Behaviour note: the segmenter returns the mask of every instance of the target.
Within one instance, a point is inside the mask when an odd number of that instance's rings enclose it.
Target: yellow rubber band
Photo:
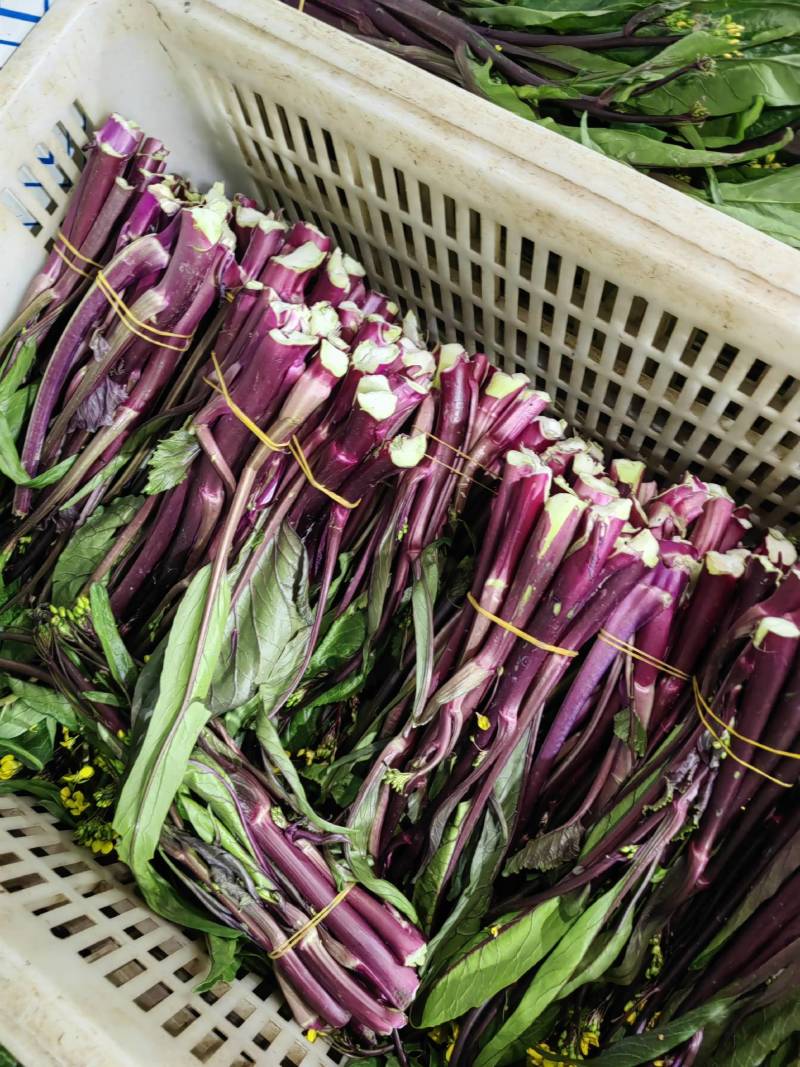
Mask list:
[[[479,603],[469,591],[466,597],[471,606],[483,616],[520,638],[544,651],[571,658],[578,655],[578,651],[549,644],[536,638],[503,619],[493,614],[483,607]]]
[[[800,754],[777,749],[743,735],[716,714],[701,692],[697,678],[654,657],[602,629],[598,636],[612,647],[630,656],[671,676],[685,681],[691,678],[696,710],[705,728],[715,739],[720,746],[733,760],[783,788],[792,788],[791,784],[770,775],[766,772],[740,758],[711,726],[706,718],[706,714],[732,736],[745,743],[774,755],[800,760]]]
[[[83,277],[88,279],[92,278],[92,275],[75,265],[61,249],[57,245],[53,245],[53,250],[72,271]]]
[[[690,676],[685,672],[649,654],[605,630],[600,629],[598,636],[609,645],[619,651],[627,654],[646,665],[650,666],[681,680],[688,680]]]
[[[426,453],[426,456],[424,457],[454,473],[463,477],[463,472],[430,454]],[[470,477],[466,480],[490,492],[494,495],[497,495],[497,491]]]
[[[475,462],[472,456],[460,449],[430,432],[426,435],[431,439],[444,446],[454,453],[472,462]],[[492,477],[497,478],[500,477],[482,464],[478,463],[476,465]]]
[[[57,238],[73,256],[90,266],[101,269],[102,264],[86,256],[77,249],[67,238],[62,231],[58,231]]]
[[[176,333],[162,330],[139,320],[131,311],[125,303],[119,293],[111,286],[102,270],[98,270],[95,281],[116,314],[131,333],[152,344],[182,352],[188,348],[193,335]],[[160,337],[167,337],[188,342],[180,346],[162,342]]]
[[[705,717],[703,709],[710,712],[712,716],[719,721],[703,697],[696,679],[692,678],[693,689],[695,700],[695,706],[699,717],[705,728],[715,739],[728,756],[745,768],[753,771],[769,781],[783,788],[792,789],[792,784],[775,777],[744,760],[734,753],[731,748],[714,730]],[[732,732],[729,727],[725,726],[727,732]]]
[[[312,916],[303,926],[296,931],[281,945],[268,953],[269,958],[274,961],[279,959],[294,947],[321,922],[343,901],[354,886],[354,883],[349,883],[323,908]]]
[[[362,499],[352,502],[331,490],[316,479],[307,460],[297,437],[293,435],[290,447],[293,455],[309,483],[315,488],[342,506],[348,509],[354,509],[360,505]]]
[[[213,350],[210,354],[219,384],[218,385],[206,378],[202,380],[214,390],[222,395],[232,414],[240,421],[263,443],[273,451],[280,452],[289,447],[289,442],[277,443],[262,430],[257,425],[233,400],[228,390],[222,369]]]

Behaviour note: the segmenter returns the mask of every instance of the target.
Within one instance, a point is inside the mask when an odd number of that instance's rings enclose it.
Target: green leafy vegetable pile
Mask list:
[[[635,167],[792,247],[800,247],[800,7],[790,0],[671,0],[653,4],[624,0],[444,0],[312,0],[304,10],[489,99],[520,116],[616,160]]]
[[[164,174],[164,147],[115,115],[96,134],[56,245],[0,344],[0,793],[25,792],[65,822],[100,861],[116,852],[154,912],[207,935],[212,967],[199,989],[232,982],[245,966],[270,973],[303,1029],[378,1067],[499,1067],[503,1064],[790,1064],[797,1050],[800,935],[800,575],[794,545],[779,531],[762,532],[723,487],[688,473],[680,484],[659,486],[637,459],[611,459],[546,412],[550,399],[523,374],[500,370],[456,343],[429,345],[416,319],[364,283],[365,270],[313,224],[272,217],[250,200]]]

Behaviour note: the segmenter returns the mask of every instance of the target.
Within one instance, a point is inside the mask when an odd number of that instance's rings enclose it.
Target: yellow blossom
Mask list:
[[[8,780],[15,776],[23,766],[21,762],[15,758],[11,753],[3,755],[0,759],[0,780]]]
[[[482,714],[477,714],[477,723],[480,730],[484,731],[489,729],[491,724],[489,719],[486,715]]]
[[[62,727],[63,733],[63,738],[60,743],[61,747],[71,750],[77,740],[77,736],[71,735],[68,729],[64,726]]]
[[[94,769],[90,764],[86,764],[73,774],[63,776],[63,781],[74,784],[86,782],[94,776]]]
[[[557,1058],[553,1059],[543,1053],[548,1053],[554,1051],[546,1044],[542,1042],[538,1048],[531,1048],[527,1049],[528,1060],[530,1067],[565,1067],[566,1061]],[[568,1067],[575,1067],[571,1063]]]
[[[500,931],[500,927],[496,925],[491,927],[490,932],[492,937],[495,938],[499,935]]]
[[[91,850],[95,853],[107,854],[111,852],[114,846],[113,842],[110,840],[104,840],[96,839],[91,842]]]
[[[599,1038],[597,1033],[588,1029],[581,1036],[579,1044],[581,1055],[586,1056],[592,1048],[599,1048]]]

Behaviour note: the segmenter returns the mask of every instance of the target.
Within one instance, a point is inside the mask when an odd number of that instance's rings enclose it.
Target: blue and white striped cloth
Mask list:
[[[30,30],[44,16],[51,6],[52,0],[0,0],[0,68],[10,55],[19,45]]]

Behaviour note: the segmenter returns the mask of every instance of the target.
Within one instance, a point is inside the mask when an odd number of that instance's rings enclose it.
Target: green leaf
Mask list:
[[[539,968],[516,1009],[505,1021],[490,1041],[484,1046],[475,1062],[475,1067],[495,1067],[504,1051],[553,1001],[557,1000],[570,983],[618,899],[621,887],[621,882],[592,903],[562,934],[556,946]],[[503,982],[498,988],[505,988],[520,975],[516,974]]]
[[[625,946],[632,931],[635,911],[635,905],[631,903],[626,910],[618,926],[611,931],[599,934],[589,950],[582,959],[576,974],[561,988],[557,999],[565,999],[578,988],[602,978],[615,961]]]
[[[366,610],[363,599],[352,603],[345,612],[334,619],[312,655],[306,676],[312,678],[333,672],[348,662],[362,647],[366,638]]]
[[[438,544],[434,543],[424,548],[419,561],[420,573],[412,588],[412,613],[416,651],[415,662],[415,697],[410,717],[412,723],[417,723],[425,708],[434,665],[434,639],[433,608],[438,587],[439,573]]]
[[[290,684],[303,660],[312,619],[308,601],[308,561],[304,545],[287,524],[283,524],[277,536],[262,556],[252,578],[240,596],[227,626],[221,655],[214,676],[208,705],[215,715],[240,707],[260,691],[266,706],[270,708]]]
[[[480,930],[508,844],[508,826],[515,816],[525,768],[528,738],[526,731],[503,768],[494,789],[492,801],[488,806],[481,830],[468,863],[464,863],[465,884],[460,890],[439,930],[429,943],[429,974],[436,975]]]
[[[142,502],[142,497],[119,497],[107,506],[97,508],[84,525],[77,529],[58,558],[53,572],[52,601],[56,606],[71,607],[86,583],[113,543],[118,529],[132,520]]]
[[[459,828],[469,809],[469,801],[464,801],[456,809],[444,833],[439,847],[414,884],[413,902],[425,929],[429,931],[433,921],[435,908],[442,888],[443,880],[455,848]]]
[[[209,711],[202,702],[206,697],[222,643],[228,612],[230,595],[227,581],[223,580],[214,602],[206,632],[201,630],[209,589],[211,567],[205,566],[193,579],[182,600],[169,634],[160,675],[158,699],[122,790],[114,819],[114,827],[120,835],[118,853],[138,878],[145,873],[155,852],[164,820],[183,778],[187,762],[201,729],[208,719]],[[200,658],[196,676],[190,688],[190,672],[198,650]]]
[[[800,50],[789,54],[755,57],[749,51],[740,59],[718,61],[713,73],[699,73],[687,74],[664,87],[647,93],[638,99],[638,106],[649,113],[660,114],[680,114],[690,111],[696,102],[701,101],[709,116],[728,115],[748,110],[757,97],[761,97],[767,107],[787,107],[800,105]]]
[[[631,809],[647,791],[659,775],[659,769],[656,769],[640,783],[640,785],[623,797],[607,814],[600,818],[589,833],[584,843],[581,853],[581,857],[588,855],[595,847]]]
[[[31,477],[22,464],[15,443],[16,433],[9,422],[8,415],[0,413],[0,471],[16,485],[32,488],[42,488],[60,480],[73,464],[77,457],[70,456],[48,470]]]
[[[504,875],[513,875],[525,870],[537,870],[547,872],[555,869],[564,863],[577,859],[579,854],[584,830],[579,823],[570,822],[529,841],[524,847],[508,860],[504,869]]]
[[[105,586],[94,582],[90,589],[90,602],[93,628],[100,642],[112,676],[123,689],[130,690],[135,684],[137,676],[137,669],[120,636]]]
[[[649,136],[617,128],[607,129],[593,128],[592,138],[598,148],[607,155],[619,161],[642,167],[672,168],[680,170],[710,166],[728,166],[760,158],[776,151],[791,139],[792,133],[788,131],[782,142],[776,145],[760,147],[738,152],[725,152],[688,148],[682,145],[657,140]],[[536,120],[545,128],[558,132],[574,141],[581,142],[580,129],[560,124],[549,118]],[[525,93],[526,89],[519,89],[520,94]]]
[[[194,988],[193,992],[198,995],[210,990],[219,982],[232,984],[242,964],[240,953],[242,936],[224,938],[210,932],[207,937],[207,941],[210,960],[209,971],[203,980]]]
[[[2,413],[5,417],[7,426],[12,439],[15,442],[32,407],[38,389],[38,385],[29,385],[17,391],[2,406]]]
[[[638,1067],[662,1056],[689,1039],[700,1029],[708,1025],[723,1022],[733,1013],[736,1003],[734,998],[716,1000],[667,1023],[659,1024],[656,1031],[645,1034],[626,1037],[616,1043],[592,1061],[593,1067]]]
[[[6,706],[17,708],[17,713],[30,715],[34,719],[49,718],[75,732],[81,730],[81,720],[70,702],[63,694],[44,685],[31,683],[8,675],[7,682],[17,699],[13,705]]]
[[[647,734],[646,729],[640,719],[632,709],[623,709],[614,716],[614,734],[621,742],[629,747],[635,756],[640,757],[645,755],[647,747]]]
[[[452,964],[433,985],[425,1003],[421,1023],[422,1027],[432,1027],[457,1018],[470,1009],[482,1005],[498,992],[516,981],[548,954],[575,922],[575,916],[561,898],[556,897],[498,927],[486,932],[478,943]]]
[[[56,725],[54,720],[30,714],[16,702],[3,706],[0,710],[0,755],[11,754],[33,771],[42,771],[52,756],[54,746]]]
[[[506,82],[492,77],[493,66],[490,60],[482,64],[470,61],[469,65],[475,86],[479,92],[489,100],[524,119],[535,119],[535,114],[530,105],[520,98],[515,89]]]
[[[210,919],[205,912],[201,911],[181,898],[171,884],[148,863],[137,872],[137,883],[149,907],[158,914],[180,926],[196,930],[222,938],[240,938],[240,933]]]
[[[20,347],[13,365],[0,381],[0,413],[7,414],[6,404],[19,389],[25,380],[36,358],[37,346],[36,339],[30,336]]]
[[[191,428],[179,428],[160,441],[148,461],[148,478],[143,492],[147,495],[162,493],[180,484],[187,476],[190,465],[199,454],[200,448],[196,435]]]
[[[0,795],[27,794],[35,797],[40,804],[53,814],[62,822],[70,826],[74,825],[74,817],[65,809],[61,800],[59,787],[54,783],[40,779],[32,778],[17,778],[0,782]]]
[[[593,3],[586,0],[559,0],[552,2],[545,0],[520,0],[516,3],[488,3],[484,0],[469,2],[461,1],[469,20],[492,26],[515,28],[537,28],[557,30],[562,32],[575,31],[600,32],[618,29],[629,16],[641,9],[641,0],[607,0]]]
[[[757,1067],[789,1037],[796,1031],[800,1030],[800,990],[794,990],[774,1003],[753,1012],[729,1030],[714,1052],[717,1062],[728,1067]]]
[[[296,769],[284,750],[277,731],[266,713],[262,712],[258,717],[255,728],[258,739],[270,760],[281,774],[293,797],[294,805],[298,812],[306,817],[314,826],[325,832],[348,835],[352,832],[345,827],[328,821],[319,816],[310,804]]]

